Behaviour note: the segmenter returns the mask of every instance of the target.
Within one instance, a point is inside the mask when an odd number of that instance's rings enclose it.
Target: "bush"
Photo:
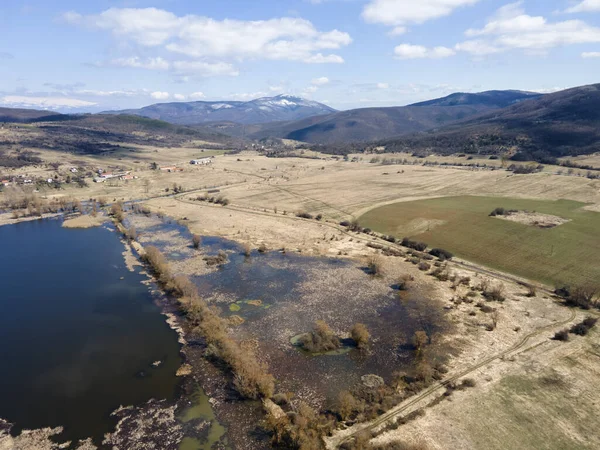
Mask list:
[[[296,217],[308,219],[313,219],[313,216],[305,211],[300,211],[296,213]]]
[[[395,237],[391,235],[389,235],[381,237],[386,241],[391,243],[395,243],[396,242],[396,238]]]
[[[382,276],[383,274],[383,262],[381,258],[377,255],[373,255],[368,258],[367,263],[367,270],[371,275],[376,276]]]
[[[452,259],[454,255],[450,252],[446,250],[438,248],[433,248],[429,253],[429,254],[438,258],[442,261],[448,260]]]
[[[370,339],[370,335],[365,325],[361,323],[356,323],[351,329],[350,333],[352,338],[355,342],[359,349],[365,348],[368,344]]]
[[[580,336],[584,336],[588,334],[589,330],[595,326],[598,320],[597,318],[589,317],[582,322],[573,326],[569,331],[571,334],[575,334]]]
[[[192,237],[192,244],[194,249],[198,249],[200,246],[201,242],[201,238],[199,235],[195,234]]]
[[[495,208],[489,215],[489,216],[494,217],[500,215],[502,215],[501,216],[506,214],[506,212],[505,208],[499,207],[497,208]]]
[[[116,202],[118,203],[113,203],[111,207],[110,214],[119,222],[123,222],[125,216],[123,208],[123,204],[120,202]]]
[[[323,321],[320,320],[315,323],[314,329],[310,332],[302,336],[300,340],[300,346],[311,353],[319,353],[326,352],[338,349],[341,345],[340,340],[333,332],[329,326]]]
[[[556,332],[552,339],[554,340],[563,341],[568,341],[569,339],[569,330],[566,329]]]
[[[427,244],[423,242],[415,241],[412,240],[408,238],[403,238],[401,245],[405,247],[413,249],[421,252],[426,250],[427,248]]]
[[[505,288],[503,284],[499,283],[492,286],[488,286],[484,289],[482,294],[487,300],[494,301],[503,302],[505,299]]]
[[[591,284],[587,285],[579,286],[573,288],[565,287],[557,291],[562,293],[567,305],[579,307],[586,310],[598,306],[598,297],[600,290],[598,286]]]
[[[132,226],[128,229],[126,229],[125,234],[126,239],[130,241],[133,241],[137,239],[138,235],[138,234],[135,227],[133,226]]]
[[[208,266],[218,266],[226,264],[228,261],[228,257],[226,253],[222,250],[220,250],[217,255],[213,256],[207,256],[203,258]]]
[[[430,263],[422,262],[418,264],[418,269],[422,271],[428,271],[431,267]]]

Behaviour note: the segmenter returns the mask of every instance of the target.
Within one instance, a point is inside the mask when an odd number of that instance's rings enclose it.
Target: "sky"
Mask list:
[[[514,89],[547,92],[599,82],[600,64],[600,0],[524,0],[515,2],[496,0],[93,0],[0,0],[0,106],[50,109],[66,112],[94,112],[111,109],[135,108],[160,102],[236,100],[243,101],[286,93],[318,101],[342,110],[361,107],[404,105],[457,92],[476,92],[495,89]]]

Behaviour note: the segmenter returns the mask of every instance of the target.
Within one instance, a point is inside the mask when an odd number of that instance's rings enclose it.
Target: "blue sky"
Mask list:
[[[514,2],[495,0],[99,0],[83,2],[79,0],[1,0],[0,5],[0,106],[47,108],[63,111],[98,111],[107,109],[137,107],[158,102],[204,100],[244,100],[286,93],[321,101],[339,109],[407,104],[459,91],[472,92],[494,89],[517,89],[547,92],[600,81],[597,75],[600,69],[600,0],[526,0]]]

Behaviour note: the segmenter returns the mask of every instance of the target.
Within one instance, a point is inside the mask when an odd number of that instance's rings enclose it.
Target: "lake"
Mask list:
[[[93,437],[96,444],[100,443],[103,435],[114,428],[116,421],[109,414],[121,405],[139,405],[152,398],[174,400],[178,383],[175,373],[181,363],[177,335],[166,323],[148,287],[140,282],[147,279],[143,274],[127,270],[122,254],[124,247],[117,234],[109,226],[77,230],[61,228],[61,219],[47,219],[0,227],[0,243],[2,250],[0,261],[0,276],[2,291],[0,298],[0,417],[14,423],[13,434],[25,429],[64,426],[64,432],[57,437],[62,441]],[[157,368],[152,365],[154,361],[161,361]]]

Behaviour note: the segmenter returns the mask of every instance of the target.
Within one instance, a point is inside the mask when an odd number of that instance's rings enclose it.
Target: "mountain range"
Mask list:
[[[109,111],[102,114],[121,114],[136,115],[161,120],[175,124],[184,125],[195,125],[210,122],[219,122],[224,121],[242,124],[254,124],[278,121],[289,121],[303,119],[308,117],[332,113],[336,110],[324,104],[288,95],[280,95],[275,97],[265,97],[246,102],[236,101],[230,101],[208,102],[204,101],[163,103],[151,105],[140,109],[133,109],[118,111]]]
[[[59,139],[60,131],[73,135],[75,145],[76,136],[84,136],[90,142],[109,140],[116,142],[128,142],[127,134],[138,129],[149,130],[156,141],[165,133],[177,140],[189,136],[217,143],[243,145],[251,140],[278,138],[294,140],[311,144],[324,152],[335,153],[358,151],[370,146],[384,146],[387,151],[408,151],[414,153],[457,153],[508,154],[514,159],[544,161],[560,156],[600,152],[600,84],[578,87],[546,95],[520,91],[490,91],[478,93],[457,93],[441,98],[401,107],[365,108],[346,111],[336,111],[326,105],[290,96],[269,97],[246,102],[200,102],[156,104],[137,110],[117,111],[103,114],[67,115],[46,111],[0,108],[0,122],[40,122],[39,128]]]
[[[385,145],[388,151],[408,150],[412,152],[434,152],[450,154],[459,152],[491,154],[509,153],[513,159],[521,160],[550,161],[557,157],[600,152],[600,83],[565,90],[530,99],[507,107],[459,121],[439,129],[411,135],[400,136],[380,141],[376,145]]]

